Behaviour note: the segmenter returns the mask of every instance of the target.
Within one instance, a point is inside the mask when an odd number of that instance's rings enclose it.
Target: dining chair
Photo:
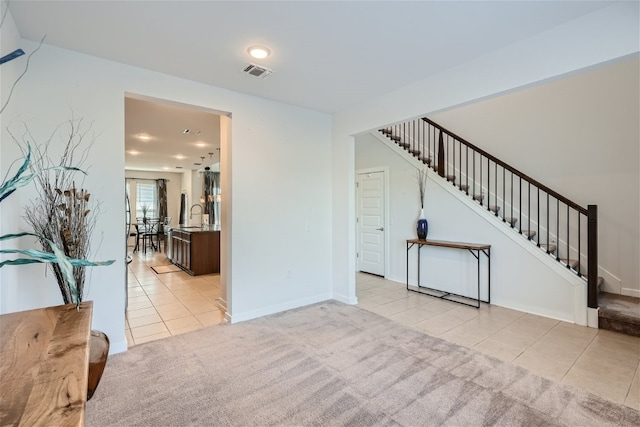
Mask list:
[[[160,247],[159,236],[159,228],[160,222],[159,218],[152,218],[147,220],[146,224],[144,224],[144,230],[142,234],[144,252],[146,253],[148,245],[152,251],[156,249],[156,244]],[[156,243],[153,243],[155,238]]]
[[[133,252],[137,252],[139,249],[140,232],[138,224],[133,224],[135,231],[130,231],[129,236],[130,237],[135,237],[135,245],[133,251]]]

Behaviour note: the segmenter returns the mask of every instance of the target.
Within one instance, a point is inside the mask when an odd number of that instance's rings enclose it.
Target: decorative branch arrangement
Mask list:
[[[77,188],[73,179],[79,173],[87,174],[79,168],[86,160],[90,144],[80,151],[80,147],[88,131],[82,131],[82,120],[73,120],[68,121],[69,135],[59,162],[52,162],[48,152],[50,140],[43,146],[20,143],[12,133],[11,136],[23,150],[24,161],[13,178],[5,179],[0,187],[0,202],[17,189],[36,181],[39,197],[31,202],[31,206],[26,208],[26,219],[33,229],[33,233],[19,233],[0,236],[0,241],[27,236],[37,237],[43,250],[27,249],[1,249],[0,253],[9,254],[18,254],[25,257],[0,261],[0,267],[7,265],[20,265],[36,263],[48,263],[54,273],[65,304],[72,303],[79,305],[83,298],[85,278],[85,267],[92,266],[110,265],[114,260],[99,262],[89,261],[91,235],[95,225],[95,215],[99,209],[93,208],[94,215],[89,215],[92,211],[89,206],[90,195],[86,190]],[[26,135],[33,139],[27,130]]]
[[[421,208],[424,208],[424,201],[426,189],[428,169],[422,169],[417,171],[416,176],[417,182],[418,180],[419,195]]]
[[[67,123],[69,129],[66,144],[58,161],[54,163],[48,150],[49,144],[33,147],[37,158],[29,166],[32,173],[36,175],[35,179],[38,195],[25,210],[25,218],[40,241],[43,251],[53,253],[52,246],[47,242],[53,242],[69,259],[84,260],[89,259],[92,236],[96,221],[96,216],[99,212],[99,205],[90,206],[91,194],[85,189],[77,187],[74,178],[79,167],[83,166],[92,143],[82,145],[90,128],[84,131],[82,120],[71,119]],[[54,263],[50,265],[57,281],[65,304],[74,302],[79,304],[83,300],[85,279],[85,262],[72,266],[73,283],[67,279],[69,274],[64,271],[64,264]],[[110,265],[113,261],[93,262],[88,265]]]

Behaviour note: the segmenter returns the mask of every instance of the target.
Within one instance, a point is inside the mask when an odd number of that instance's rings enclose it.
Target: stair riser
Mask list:
[[[634,336],[640,337],[640,325],[632,323],[606,318],[599,317],[598,324],[598,329],[603,329]]]

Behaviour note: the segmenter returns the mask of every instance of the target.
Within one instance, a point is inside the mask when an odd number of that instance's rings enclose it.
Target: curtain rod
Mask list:
[[[145,178],[129,177],[125,177],[125,180],[139,180],[156,181],[162,179],[163,179],[168,182],[170,182],[170,180],[169,179],[159,178],[155,179],[151,178]]]

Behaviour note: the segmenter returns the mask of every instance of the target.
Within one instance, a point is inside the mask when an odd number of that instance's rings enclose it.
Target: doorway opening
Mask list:
[[[225,266],[228,230],[224,230],[226,205],[230,203],[229,193],[223,195],[225,187],[230,188],[229,176],[225,176],[223,154],[230,146],[230,113],[161,99],[125,93],[125,174],[127,195],[129,202],[129,214],[125,216],[127,235],[127,256],[131,261],[127,267],[127,284],[126,335],[129,346],[186,332],[224,322],[229,301],[228,296]]]

